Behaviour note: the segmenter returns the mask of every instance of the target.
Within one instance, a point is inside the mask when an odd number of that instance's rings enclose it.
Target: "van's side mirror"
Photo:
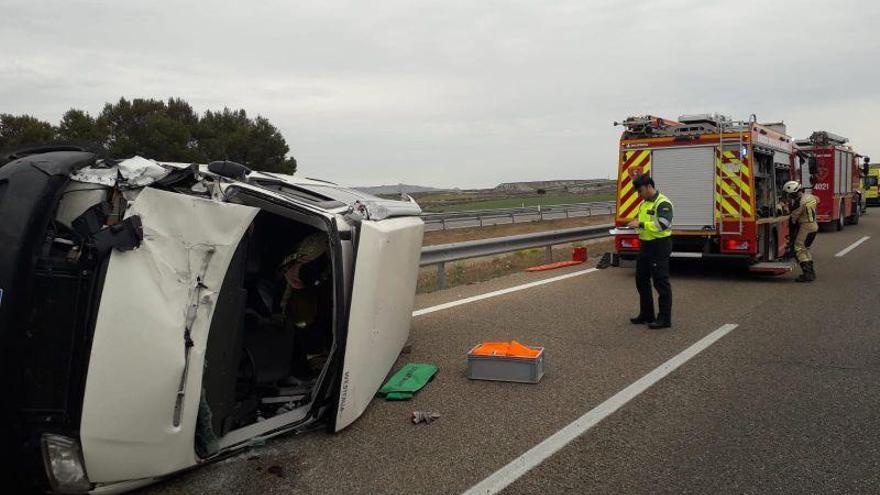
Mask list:
[[[212,173],[235,180],[246,181],[248,173],[251,173],[251,169],[239,163],[231,161],[213,161],[208,164],[208,170]]]

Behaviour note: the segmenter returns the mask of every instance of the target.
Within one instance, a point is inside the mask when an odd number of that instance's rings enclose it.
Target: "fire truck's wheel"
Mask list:
[[[768,246],[767,252],[765,257],[768,262],[776,261],[778,250],[778,235],[776,231],[771,231]]]
[[[852,225],[857,225],[859,222],[861,214],[862,214],[860,201],[854,203],[853,208],[853,215],[849,219],[849,223]]]
[[[843,230],[845,223],[845,217],[842,215],[845,210],[845,205],[843,201],[841,201],[840,206],[838,218],[836,224],[836,231],[840,231]]]

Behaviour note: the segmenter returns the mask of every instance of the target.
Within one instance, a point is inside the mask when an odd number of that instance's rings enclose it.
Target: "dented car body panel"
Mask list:
[[[96,322],[87,377],[80,436],[87,471],[92,482],[107,482],[148,477],[183,469],[195,463],[194,443],[196,415],[191,413],[197,409],[209,327],[216,303],[216,296],[236,247],[257,212],[257,208],[225,203],[148,188],[141,192],[127,213],[141,216],[144,232],[142,244],[136,251],[112,252]],[[125,456],[119,456],[120,448],[125,448]]]
[[[5,384],[14,397],[3,405],[2,440],[16,447],[3,454],[27,488],[52,491],[108,493],[126,491],[223,456],[263,439],[323,424],[337,432],[361,416],[397,358],[408,337],[423,229],[416,203],[383,200],[324,182],[256,172],[227,177],[200,165],[156,162],[138,157],[120,162],[98,161],[93,154],[74,150],[28,155],[0,168],[0,330]],[[213,170],[241,170],[232,165]]]

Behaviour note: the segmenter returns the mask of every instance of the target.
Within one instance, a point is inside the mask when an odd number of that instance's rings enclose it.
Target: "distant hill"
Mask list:
[[[390,195],[402,193],[409,194],[431,192],[439,192],[448,191],[454,189],[443,189],[414,185],[402,184],[398,184],[396,185],[387,185],[373,186],[355,187],[354,189],[375,195]]]
[[[585,180],[578,179],[574,180],[557,180],[502,183],[495,187],[494,191],[510,193],[532,193],[542,190],[549,192],[564,192],[580,194],[587,194],[614,189],[616,186],[616,181],[607,179],[587,179]]]

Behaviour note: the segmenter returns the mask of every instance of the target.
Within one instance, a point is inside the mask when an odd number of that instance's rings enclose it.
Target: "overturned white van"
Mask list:
[[[408,337],[423,231],[419,207],[413,202],[384,200],[325,182],[251,171],[231,161],[202,165],[157,162],[137,157],[122,161],[101,160],[88,151],[61,148],[33,151],[0,168],[0,340],[2,347],[3,422],[4,466],[31,489],[68,493],[125,491],[229,454],[260,439],[325,426],[337,432],[361,416],[394,363]]]

